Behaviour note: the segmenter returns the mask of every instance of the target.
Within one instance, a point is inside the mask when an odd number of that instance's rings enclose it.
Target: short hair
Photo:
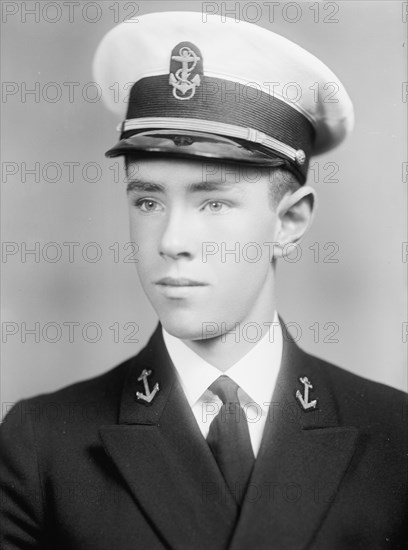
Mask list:
[[[295,174],[285,166],[280,166],[278,167],[274,167],[270,169],[269,180],[269,194],[272,206],[276,208],[285,195],[293,193],[301,187],[301,183]]]

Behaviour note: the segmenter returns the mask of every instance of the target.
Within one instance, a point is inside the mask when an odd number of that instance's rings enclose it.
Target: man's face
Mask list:
[[[268,173],[256,168],[196,160],[153,158],[131,162],[128,167],[129,183],[128,194],[131,237],[139,248],[137,268],[141,283],[164,328],[171,334],[182,339],[194,340],[208,337],[208,323],[213,323],[211,332],[218,328],[219,334],[231,329],[239,322],[241,327],[247,322],[256,322],[260,307],[273,313],[273,270],[271,264],[271,243],[276,240],[277,217],[270,200]]]

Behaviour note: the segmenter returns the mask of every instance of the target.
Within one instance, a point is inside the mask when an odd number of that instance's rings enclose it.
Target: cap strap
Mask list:
[[[300,165],[304,164],[306,157],[304,152],[300,149],[296,150],[280,141],[264,133],[252,128],[245,128],[240,126],[224,123],[200,119],[192,118],[160,117],[141,117],[132,119],[125,120],[121,129],[124,132],[131,130],[139,130],[149,128],[162,128],[174,130],[184,130],[199,131],[242,139],[248,141],[260,144],[271,150],[281,154]]]

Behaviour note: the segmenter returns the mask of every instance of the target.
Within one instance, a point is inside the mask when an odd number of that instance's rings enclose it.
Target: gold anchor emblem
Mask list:
[[[154,386],[152,391],[150,391],[148,382],[146,377],[150,376],[152,371],[144,369],[138,378],[138,381],[143,381],[145,393],[138,392],[137,390],[136,395],[137,399],[141,399],[149,403],[152,401],[156,394],[159,390],[159,385],[157,382]]]
[[[182,66],[174,74],[170,72],[169,82],[173,87],[173,94],[176,99],[183,100],[191,99],[195,95],[196,87],[202,83],[200,77],[197,73],[190,81],[189,79],[198,62],[200,59],[191,48],[187,46],[184,46],[179,49],[179,55],[172,55],[171,59],[182,64]]]
[[[299,380],[304,386],[304,396],[298,389],[296,393],[296,398],[298,399],[302,406],[305,411],[316,408],[317,402],[317,398],[309,402],[309,389],[313,389],[313,385],[312,385],[307,377],[300,377]]]

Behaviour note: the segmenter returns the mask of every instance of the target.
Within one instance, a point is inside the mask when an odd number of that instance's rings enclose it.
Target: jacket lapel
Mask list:
[[[179,550],[202,550],[226,548],[236,521],[237,509],[211,453],[202,435],[177,379],[176,373],[166,350],[159,325],[147,346],[131,366],[123,391],[118,425],[101,426],[100,435],[105,449],[118,469],[137,502],[168,546]],[[151,391],[157,382],[159,390],[150,404],[135,398],[136,391],[144,392],[144,385],[138,379],[143,369],[152,370],[147,380]]]
[[[308,547],[336,495],[336,491],[354,452],[358,433],[356,427],[344,427],[339,425],[335,404],[324,373],[313,363],[314,359],[300,350],[283,327],[284,335],[284,347],[281,367],[272,401],[260,451],[257,458],[241,515],[229,550],[244,550],[248,548],[275,548],[281,550],[302,550]],[[296,389],[304,395],[304,387],[298,379],[306,376],[313,385],[309,401],[318,398],[318,409],[305,411],[296,397]]]

